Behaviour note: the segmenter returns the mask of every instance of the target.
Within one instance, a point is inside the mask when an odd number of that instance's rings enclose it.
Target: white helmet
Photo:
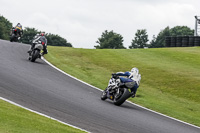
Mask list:
[[[139,73],[139,72],[138,68],[135,67],[131,69],[131,72],[133,76],[140,74]]]

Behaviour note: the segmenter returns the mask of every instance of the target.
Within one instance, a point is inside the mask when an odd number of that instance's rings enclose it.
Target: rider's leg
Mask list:
[[[48,53],[47,46],[44,45],[43,48],[42,56],[43,55]]]
[[[132,97],[135,97],[136,91],[137,93],[137,89],[139,86],[137,84],[136,82],[133,88],[131,88],[131,93]]]
[[[31,52],[34,48],[35,47],[35,43],[32,43],[27,53],[31,53]]]

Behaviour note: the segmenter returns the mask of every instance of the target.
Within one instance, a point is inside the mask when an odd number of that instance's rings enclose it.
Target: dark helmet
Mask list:
[[[21,29],[22,29],[22,25],[19,23],[18,22],[16,26],[20,28]]]
[[[21,27],[22,25],[20,23],[16,23],[18,24],[16,25]]]

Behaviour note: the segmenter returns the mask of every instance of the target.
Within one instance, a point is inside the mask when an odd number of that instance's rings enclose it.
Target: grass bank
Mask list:
[[[180,48],[168,48],[146,49],[119,49],[121,50],[113,49],[82,49],[62,47],[54,47],[48,46],[49,54],[44,57],[57,67],[63,70],[73,76],[78,78],[99,88],[104,89],[107,85],[109,79],[112,73],[120,71],[129,71],[133,67],[138,67],[142,76],[141,84],[139,88],[135,99],[128,99],[133,102],[143,106],[154,110],[175,118],[188,122],[195,125],[200,126],[200,58],[200,47]]]
[[[71,127],[50,119],[36,114],[19,107],[16,106],[2,100],[0,100],[0,133],[82,133],[84,132],[77,129]]]

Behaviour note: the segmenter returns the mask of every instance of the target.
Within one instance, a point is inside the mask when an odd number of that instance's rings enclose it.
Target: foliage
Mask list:
[[[112,31],[108,32],[106,29],[105,32],[103,32],[100,38],[97,39],[99,40],[95,42],[99,44],[100,45],[93,46],[97,49],[124,49],[125,47],[123,45],[123,37],[119,34],[116,33]]]
[[[63,38],[58,35],[50,34],[52,33],[48,33],[44,36],[46,36],[48,43],[47,43],[48,45],[57,46],[63,46],[72,47],[71,43],[67,42],[67,40]],[[33,39],[36,34],[40,34],[41,32],[34,28],[25,27],[23,37],[21,39],[22,43],[31,44],[32,39]]]
[[[151,48],[155,47],[156,43],[156,38],[154,34],[153,37],[153,38],[150,43],[149,47]]]
[[[57,46],[63,46],[72,47],[72,44],[68,42],[67,41],[67,40],[63,38],[58,35],[56,35],[49,33],[51,34],[47,34],[46,37],[48,41],[48,45]]]
[[[0,39],[9,40],[10,36],[10,32],[12,27],[12,23],[4,17],[2,16],[0,16]]]
[[[130,49],[135,48],[143,48],[147,46],[147,44],[148,40],[149,42],[147,33],[145,29],[141,29],[143,30],[137,30],[136,34],[135,32],[135,36],[134,40],[132,40],[131,46],[129,46]]]
[[[0,17],[0,39],[9,40],[10,36],[10,34],[12,27],[12,23],[9,22],[5,17],[1,16]],[[72,47],[72,44],[68,42],[67,41],[67,40],[63,38],[58,35],[56,35],[49,33],[50,34],[46,34],[47,42],[48,40],[48,45],[59,46],[63,46]],[[38,29],[33,28],[25,27],[23,31],[23,35],[21,39],[19,40],[23,43],[27,44],[31,44],[31,42],[34,37],[37,33],[41,33],[41,31],[36,30]]]
[[[24,32],[23,30],[23,35],[21,39],[21,42],[27,44],[31,44],[31,42],[34,37],[38,32],[38,30],[34,28],[25,27]]]
[[[170,36],[178,36],[178,35],[182,36],[187,35],[185,36],[189,35],[187,36],[191,35],[194,35],[194,30],[191,30],[189,27],[185,26],[177,26],[175,27],[170,29]]]
[[[165,37],[168,36],[177,36],[181,35],[179,36],[183,35],[181,36],[188,35],[192,35],[194,34],[194,30],[191,30],[189,27],[185,26],[176,26],[170,29],[169,27],[167,27],[158,34],[156,38],[155,39],[155,35],[154,37],[150,44],[150,47],[154,48],[163,47],[165,46]]]
[[[170,29],[171,28],[167,27],[165,29],[160,32],[156,38],[153,39],[156,41],[152,42],[151,41],[150,47],[154,48],[163,47],[165,46],[165,38],[166,36],[170,36]]]

